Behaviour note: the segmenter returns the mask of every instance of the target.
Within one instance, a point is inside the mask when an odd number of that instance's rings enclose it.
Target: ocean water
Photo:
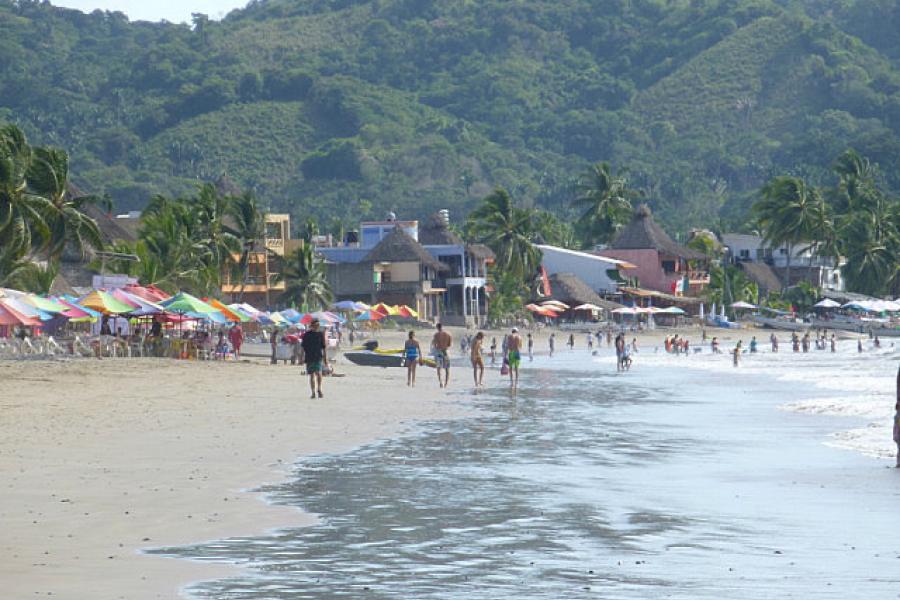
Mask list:
[[[238,538],[153,552],[195,560],[235,562],[248,567],[241,577],[195,584],[188,591],[193,597],[206,599],[447,598],[836,598],[900,598],[900,471],[887,468],[897,356],[890,347],[860,356],[844,341],[839,353],[771,354],[765,349],[734,368],[726,355],[673,356],[642,349],[631,372],[617,375],[614,356],[604,347],[595,356],[582,349],[524,362],[519,392],[513,395],[495,370],[489,373],[490,389],[470,398],[482,410],[478,416],[461,421],[430,423],[402,438],[369,445],[349,453],[303,459],[288,482],[265,488],[272,502],[297,506],[321,516],[319,525],[253,538]],[[458,368],[455,381],[467,379],[468,369]]]

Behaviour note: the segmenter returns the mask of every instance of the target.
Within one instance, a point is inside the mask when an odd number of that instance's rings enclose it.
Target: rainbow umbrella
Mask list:
[[[358,316],[353,319],[356,321],[377,321],[382,319],[388,316],[384,314],[375,310],[370,309],[362,312]]]
[[[41,322],[39,318],[26,315],[20,312],[10,304],[7,299],[0,299],[0,325],[13,325],[36,326],[40,326]]]
[[[398,316],[399,312],[397,307],[388,305],[382,302],[370,308],[372,311],[376,311],[381,313],[385,316]]]
[[[106,315],[126,314],[134,311],[133,307],[117,299],[110,294],[100,290],[96,290],[77,301],[80,306],[85,307]]]
[[[46,298],[32,294],[28,294],[18,298],[22,301],[41,311],[48,313],[62,313],[66,311],[67,307],[55,300],[50,298]]]
[[[135,317],[142,316],[146,316],[158,314],[164,312],[163,308],[157,304],[146,300],[140,296],[125,291],[121,289],[116,289],[110,293],[117,299],[132,306],[133,310],[130,314]]]
[[[56,297],[54,300],[66,307],[66,311],[60,314],[73,322],[94,322],[101,314],[60,297]]]
[[[418,318],[418,312],[407,305],[403,305],[398,307],[398,312],[399,316],[406,318]]]
[[[252,320],[251,317],[238,310],[230,308],[218,300],[214,299],[209,299],[208,304],[220,311],[228,320],[235,322],[248,322]]]

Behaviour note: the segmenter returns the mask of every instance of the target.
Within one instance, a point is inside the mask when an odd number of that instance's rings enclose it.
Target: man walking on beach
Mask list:
[[[322,385],[322,376],[323,366],[327,366],[326,343],[324,335],[319,328],[319,320],[315,319],[309,324],[309,329],[303,336],[301,344],[304,354],[304,359],[311,389],[311,398],[323,398]]]
[[[549,348],[549,356],[552,357],[554,352],[555,344],[555,334],[551,333],[548,340]]]
[[[450,367],[449,356],[449,349],[452,344],[452,335],[442,330],[442,324],[438,323],[436,327],[437,330],[432,341],[432,347],[435,356],[437,373],[440,387],[443,388],[449,386],[449,371]],[[442,369],[444,372],[443,380],[441,374]]]
[[[522,339],[518,332],[517,328],[513,327],[507,339],[507,345],[510,382],[512,388],[517,388],[518,380],[518,372],[521,359],[520,352],[522,344]]]

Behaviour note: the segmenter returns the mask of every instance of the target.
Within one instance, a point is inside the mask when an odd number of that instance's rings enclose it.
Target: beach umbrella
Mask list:
[[[531,303],[531,304],[524,305],[526,309],[532,312],[535,312],[543,310],[542,307],[539,306],[535,304]]]
[[[132,306],[134,310],[129,315],[136,317],[155,315],[163,312],[164,310],[160,305],[156,304],[134,294],[127,292],[122,289],[117,289],[110,292],[114,297]]]
[[[399,314],[397,307],[388,305],[382,302],[375,305],[371,307],[371,310],[376,311],[381,313],[385,316],[395,316]]]
[[[701,302],[699,306],[699,318],[701,321],[705,318],[704,311],[704,303]]]
[[[216,313],[217,309],[197,298],[185,292],[181,292],[159,304],[167,311],[186,314],[205,315]]]
[[[407,318],[418,318],[418,312],[407,305],[401,305],[399,309],[400,316]]]
[[[569,309],[569,305],[557,300],[548,300],[541,303],[542,306],[547,307],[560,307],[563,311]]]
[[[840,303],[829,298],[825,298],[819,302],[814,305],[814,307],[819,308],[838,308],[841,306]]]
[[[247,315],[239,310],[233,309],[216,299],[212,298],[207,301],[208,304],[222,313],[229,321],[242,323],[252,321],[251,317]]]
[[[20,312],[9,303],[7,298],[0,298],[0,325],[15,326],[41,326],[41,318],[29,316]]]
[[[549,308],[545,308],[534,312],[535,314],[550,318],[558,318],[559,314],[553,310],[549,310]]]
[[[682,315],[686,313],[682,308],[671,306],[673,307],[668,307],[664,309],[660,309],[658,312],[661,314],[667,314]]]
[[[585,303],[574,307],[572,310],[582,310],[599,311],[603,310],[602,308],[593,304],[589,303]]]
[[[332,307],[337,310],[350,311],[357,310],[357,302],[349,300],[344,301],[340,301],[333,304]]]
[[[67,310],[61,314],[65,317],[74,322],[95,321],[100,315],[100,313],[79,305],[77,303],[67,300],[64,298],[56,298],[56,301],[65,306]]]
[[[633,315],[637,314],[637,309],[633,307],[624,307],[618,308],[613,310],[612,313],[617,314],[626,315]]]
[[[128,284],[123,289],[130,294],[135,295],[149,302],[155,303],[159,303],[171,297],[171,295],[151,284],[144,286],[136,284]]]
[[[758,308],[754,305],[743,301],[739,301],[731,304],[730,307],[737,309],[753,309]]]
[[[551,311],[555,313],[561,313],[566,311],[566,308],[564,308],[555,304],[549,304],[540,306],[540,310],[547,311]]]
[[[78,300],[78,304],[84,307],[88,308],[105,315],[111,315],[126,314],[134,311],[133,307],[117,299],[107,292],[99,290],[96,290]]]
[[[303,315],[294,309],[290,308],[280,312],[281,316],[293,323],[299,322]]]
[[[371,309],[362,312],[354,318],[354,321],[377,321],[382,319],[388,316],[376,310]]]
[[[51,298],[46,298],[32,294],[26,294],[18,298],[18,300],[26,303],[43,312],[59,314],[64,312],[68,309],[66,306]]]

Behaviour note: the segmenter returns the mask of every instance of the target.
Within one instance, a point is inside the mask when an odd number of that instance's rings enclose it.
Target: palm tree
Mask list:
[[[588,246],[598,242],[603,243],[610,241],[620,225],[627,221],[631,213],[631,200],[637,194],[627,188],[627,180],[622,174],[614,174],[610,165],[605,162],[599,162],[592,166],[578,183],[576,189],[578,194],[572,205],[586,207],[577,224],[585,231],[585,241]]]
[[[0,243],[0,287],[14,287],[18,285],[18,282],[28,268],[31,263],[23,258],[16,247]]]
[[[482,204],[469,215],[470,227],[476,235],[493,250],[496,256],[496,267],[498,271],[512,272],[523,282],[530,279],[540,264],[541,253],[532,243],[534,234],[533,211],[515,207],[508,193],[503,189],[498,189],[483,200]]]
[[[836,161],[833,168],[839,179],[839,183],[832,196],[832,202],[837,213],[845,213],[862,208],[869,205],[877,194],[876,179],[876,168],[869,160],[852,149],[847,149]]]
[[[241,279],[241,285],[238,302],[243,302],[244,289],[249,278],[249,272],[250,256],[255,252],[257,247],[265,236],[265,214],[259,209],[254,195],[250,191],[239,196],[233,197],[229,212],[233,225],[226,226],[226,230],[239,241],[241,249],[239,260],[237,266]]]
[[[99,228],[96,222],[82,211],[85,204],[98,202],[99,198],[92,196],[72,197],[69,188],[69,166],[68,155],[62,150],[55,148],[34,148],[32,158],[27,173],[28,187],[35,193],[48,201],[43,216],[48,228],[49,235],[46,241],[46,251],[50,260],[58,260],[68,246],[83,256],[86,245],[101,250],[103,244]]]
[[[205,264],[203,260],[208,249],[203,243],[196,240],[191,211],[183,203],[169,201],[162,197],[156,197],[142,216],[142,226],[140,232],[140,242],[143,247],[135,247],[136,253],[143,260],[142,251],[146,256],[154,258],[154,281],[146,281],[169,291],[187,287],[193,290],[196,286],[206,291],[206,286],[199,276]]]
[[[297,306],[320,309],[330,305],[333,299],[333,294],[327,280],[325,263],[317,258],[311,245],[304,244],[288,257],[281,274],[276,277],[285,282],[285,290],[281,299],[286,303],[291,303]]]
[[[59,273],[59,262],[52,261],[42,267],[30,262],[27,267],[22,271],[18,278],[19,284],[24,291],[40,294],[49,294],[51,289]]]
[[[0,245],[10,257],[20,258],[32,250],[39,240],[45,243],[51,233],[43,216],[49,212],[50,202],[45,198],[32,192],[28,186],[27,175],[33,153],[22,131],[13,125],[0,127]]]
[[[821,217],[821,196],[817,190],[808,186],[802,179],[789,176],[779,176],[769,181],[761,190],[761,198],[752,206],[762,231],[764,241],[772,248],[786,247],[785,287],[790,286],[790,271],[794,248],[801,242],[814,242],[821,238],[816,229],[817,219]]]
[[[846,261],[842,271],[849,289],[872,295],[880,295],[895,291],[900,279],[900,209],[900,205],[879,194],[873,205],[867,208],[856,211],[849,216],[846,225],[842,231]]]
[[[202,267],[198,271],[200,288],[208,292],[216,290],[220,287],[221,275],[224,266],[232,261],[232,255],[241,252],[241,242],[225,225],[224,219],[230,212],[231,199],[219,193],[213,184],[208,183],[201,186],[198,194],[190,203],[191,211],[195,217],[196,228],[193,235],[196,243],[205,249],[201,259]]]

